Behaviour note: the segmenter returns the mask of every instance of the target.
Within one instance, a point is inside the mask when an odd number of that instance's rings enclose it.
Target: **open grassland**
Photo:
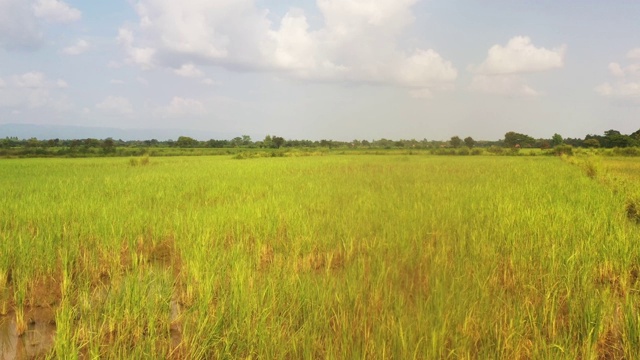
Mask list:
[[[349,155],[239,160],[219,157],[127,159],[123,158],[0,160],[0,309],[19,341],[3,341],[3,354],[18,356],[29,353],[16,345],[48,326],[55,328],[55,339],[39,353],[58,358],[243,358],[334,359],[379,358],[558,359],[635,358],[640,345],[640,227],[624,211],[629,194],[556,157],[463,157]],[[639,166],[632,159],[619,170]],[[640,184],[631,170],[628,181]]]

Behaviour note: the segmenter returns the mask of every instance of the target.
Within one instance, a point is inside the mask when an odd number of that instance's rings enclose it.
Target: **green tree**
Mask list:
[[[600,143],[597,139],[593,138],[588,139],[584,140],[583,144],[585,147],[594,148],[598,148],[600,147]]]
[[[198,145],[198,141],[190,137],[186,136],[180,136],[175,144],[179,147],[193,147]]]
[[[102,144],[102,148],[104,153],[114,153],[116,149],[115,145],[115,141],[111,138],[110,137],[103,140]]]
[[[462,143],[463,143],[462,139],[458,136],[452,136],[450,140],[450,145],[455,148],[457,148],[461,147]]]
[[[470,137],[466,137],[464,140],[465,145],[469,148],[473,148],[475,146],[476,142],[473,138],[469,136]]]
[[[563,138],[560,134],[556,133],[555,133],[552,138],[551,141],[553,147],[561,145],[564,143],[564,139]]]
[[[514,147],[518,146],[525,147],[531,147],[535,143],[535,139],[527,135],[518,133],[512,131],[505,134],[504,145],[507,147]]]
[[[270,148],[274,147],[273,140],[271,135],[266,135],[266,136],[263,141],[263,146],[269,148]]]
[[[285,139],[282,137],[274,136],[273,138],[272,136],[272,141],[275,147],[278,148],[279,148],[285,144]]]

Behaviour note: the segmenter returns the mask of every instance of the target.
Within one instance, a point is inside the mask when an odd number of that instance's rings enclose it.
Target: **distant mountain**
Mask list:
[[[188,136],[199,140],[220,139],[231,139],[241,134],[234,134],[188,129],[127,129],[100,127],[90,127],[58,125],[18,124],[0,124],[0,138],[11,137],[15,137],[22,139],[36,138],[40,140],[56,139],[80,139],[91,138],[102,139],[109,138],[125,140],[146,140],[155,139],[163,141],[171,139],[176,140],[180,136]]]

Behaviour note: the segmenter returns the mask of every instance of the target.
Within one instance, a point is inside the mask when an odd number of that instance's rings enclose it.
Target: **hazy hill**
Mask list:
[[[240,135],[238,134],[218,133],[209,131],[182,129],[127,129],[100,127],[66,126],[56,125],[17,124],[0,124],[0,138],[11,137],[16,137],[20,139],[28,139],[34,137],[40,140],[49,139],[80,139],[89,138],[104,139],[110,137],[114,139],[131,140],[147,140],[151,139],[164,140],[172,139],[175,140],[180,136],[188,136],[199,140],[220,139],[230,139]]]

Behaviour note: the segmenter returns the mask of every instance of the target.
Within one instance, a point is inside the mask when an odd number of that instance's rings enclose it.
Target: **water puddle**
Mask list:
[[[11,313],[5,316],[0,316],[0,360],[7,360],[31,358],[45,355],[52,349],[54,342],[56,326],[52,321],[41,321],[33,320],[41,318],[38,314],[38,309],[24,314],[25,318],[29,319],[27,328],[23,334],[19,335],[16,327],[15,314]]]

